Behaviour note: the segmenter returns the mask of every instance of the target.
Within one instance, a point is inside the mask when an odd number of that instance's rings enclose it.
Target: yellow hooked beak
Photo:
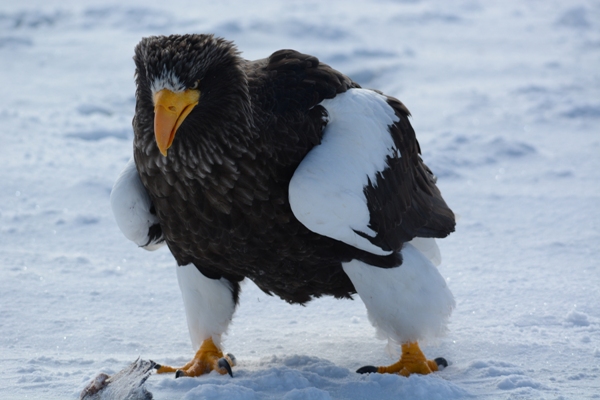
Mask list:
[[[167,89],[163,89],[154,94],[153,98],[155,110],[154,127],[156,143],[162,155],[167,157],[167,151],[172,144],[177,130],[188,115],[198,103],[200,96],[199,90],[189,89],[182,92],[173,92]]]

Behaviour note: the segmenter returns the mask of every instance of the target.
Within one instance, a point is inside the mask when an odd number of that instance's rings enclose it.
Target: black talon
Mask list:
[[[234,355],[230,353],[228,353],[226,354],[229,359],[231,363],[231,366],[235,366],[237,365],[237,361]]]
[[[218,360],[218,364],[219,368],[226,369],[228,373],[232,378],[233,376],[231,366],[227,360],[226,358],[221,358]]]
[[[185,372],[181,370],[177,370],[175,374],[175,377],[176,379],[182,377],[186,376]]]
[[[161,368],[163,366],[151,360],[149,360],[152,364],[152,368],[156,369],[157,370]]]
[[[446,359],[442,357],[437,357],[439,358],[435,358],[434,360],[438,366],[438,367],[441,366],[445,368],[449,367],[448,366],[448,363]]]
[[[360,374],[371,373],[376,373],[378,372],[378,368],[374,366],[364,366],[360,368],[356,371],[356,372]]]

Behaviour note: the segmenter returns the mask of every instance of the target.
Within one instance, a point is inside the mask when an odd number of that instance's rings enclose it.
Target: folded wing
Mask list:
[[[312,231],[327,236],[376,255],[387,255],[400,250],[403,244],[417,237],[431,238],[444,237],[454,230],[454,215],[442,198],[435,184],[435,177],[420,158],[418,141],[408,120],[408,110],[399,101],[371,90],[354,88],[319,103],[327,110],[328,120],[321,143],[313,148],[300,164],[294,174],[289,186],[290,205],[296,218]]]

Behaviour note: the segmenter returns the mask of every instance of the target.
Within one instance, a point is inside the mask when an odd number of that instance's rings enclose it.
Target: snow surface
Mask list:
[[[363,84],[399,98],[410,108],[426,161],[439,176],[439,184],[449,205],[461,216],[456,233],[439,242],[444,260],[440,268],[458,302],[446,338],[422,347],[430,357],[445,356],[452,365],[430,376],[357,375],[354,370],[363,365],[392,363],[368,322],[362,302],[324,298],[301,308],[264,295],[251,282],[244,285],[240,305],[224,345],[238,360],[234,378],[212,374],[198,379],[153,375],[146,383],[156,399],[379,399],[397,397],[416,399],[571,399],[600,398],[600,119],[600,5],[597,1],[437,0],[374,1],[205,1],[23,0],[1,2],[0,14],[0,136],[2,143],[0,190],[0,399],[76,398],[86,383],[100,372],[116,373],[139,357],[172,364],[185,363],[192,355],[173,259],[165,248],[152,253],[138,249],[121,234],[109,209],[109,191],[132,152],[131,121],[134,109],[133,48],[141,37],[153,34],[213,32],[236,41],[246,58],[261,58],[280,48],[292,48],[315,55]]]

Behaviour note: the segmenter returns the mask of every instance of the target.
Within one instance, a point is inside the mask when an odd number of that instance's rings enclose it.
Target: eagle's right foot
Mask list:
[[[211,338],[205,340],[192,360],[182,367],[178,368],[167,366],[158,366],[157,373],[175,373],[175,377],[178,378],[183,376],[194,377],[209,373],[214,370],[222,374],[228,374],[233,377],[232,366],[236,366],[236,361],[234,356],[230,354],[223,355],[222,351],[216,346]]]

